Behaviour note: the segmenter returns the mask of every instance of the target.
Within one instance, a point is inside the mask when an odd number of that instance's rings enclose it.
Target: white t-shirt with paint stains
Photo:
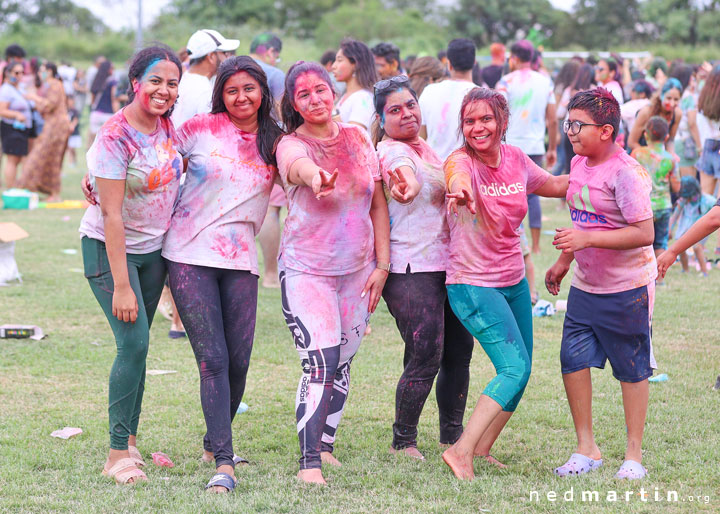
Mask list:
[[[233,125],[226,113],[196,115],[178,129],[178,149],[188,160],[186,179],[181,191],[163,247],[162,256],[174,262],[225,269],[247,270],[258,276],[258,264],[255,236],[259,231],[267,211],[270,195],[277,172],[275,167],[265,163],[257,151],[256,134],[242,131]]]
[[[422,123],[427,129],[427,142],[442,162],[452,153],[463,145],[463,137],[459,130],[459,123],[460,109],[465,95],[471,90],[477,87],[473,82],[453,80],[446,80],[441,82],[427,85],[419,99],[419,104],[422,116]]]
[[[182,160],[176,148],[176,135],[171,121],[166,118],[159,118],[156,130],[150,134],[144,134],[131,127],[124,115],[124,110],[120,110],[104,124],[87,154],[88,174],[93,191],[97,191],[94,178],[125,180],[125,192],[122,209],[127,254],[147,254],[161,249],[164,236],[169,227],[174,204],[176,200],[182,171]],[[95,193],[97,204],[89,206],[81,220],[80,233],[90,238],[105,241],[104,223],[99,196]]]
[[[369,90],[362,89],[342,98],[338,105],[341,121],[344,123],[359,123],[365,126],[367,134],[371,136],[371,128],[375,112],[373,102],[373,95]]]
[[[445,214],[445,196],[446,190],[442,163],[424,140],[418,138],[416,142],[408,143],[390,139],[382,141],[378,144],[377,149],[388,205],[390,220],[390,258],[393,273],[405,273],[409,265],[412,273],[445,271],[448,257],[449,231]],[[409,204],[401,204],[389,196],[390,180],[389,172],[406,165],[412,169],[421,187],[419,195]]]
[[[555,104],[554,87],[550,78],[538,72],[528,69],[521,69],[510,73],[502,77],[496,86],[497,91],[504,95],[508,101],[510,110],[510,117],[506,137],[507,143],[519,148],[528,155],[541,155],[545,154],[546,109],[548,104]]]

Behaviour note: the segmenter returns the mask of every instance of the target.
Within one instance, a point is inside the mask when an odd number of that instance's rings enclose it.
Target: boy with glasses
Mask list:
[[[560,353],[563,380],[575,427],[578,443],[575,451],[567,462],[554,471],[559,476],[584,474],[602,466],[601,452],[595,442],[592,427],[592,391],[590,367],[603,368],[609,359],[615,376],[621,383],[627,433],[627,447],[624,461],[615,478],[638,479],[646,476],[647,471],[642,465],[641,447],[648,402],[648,380],[656,366],[650,337],[656,270],[653,248],[653,213],[650,197],[652,182],[644,168],[614,143],[621,117],[619,104],[609,91],[600,88],[577,93],[568,104],[569,116],[563,127],[571,142],[576,156],[572,162],[567,198],[574,228],[558,228],[553,243],[562,254],[546,274],[546,287],[551,294],[556,295],[573,259],[577,264],[569,294]]]

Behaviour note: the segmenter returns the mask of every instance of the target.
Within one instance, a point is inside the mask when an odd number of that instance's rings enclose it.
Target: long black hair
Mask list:
[[[182,78],[182,65],[177,55],[170,47],[161,44],[157,44],[152,46],[139,50],[133,57],[129,65],[128,74],[129,87],[127,92],[129,105],[134,100],[135,94],[132,83],[133,80],[141,80],[143,76],[149,68],[159,61],[167,60],[175,64],[179,71],[178,79]],[[175,103],[161,116],[168,118],[172,113]],[[101,64],[101,69],[104,64],[109,61],[106,61]]]
[[[110,78],[111,74],[112,63],[108,60],[104,60],[98,67],[98,69],[92,84],[90,90],[93,95],[97,95],[102,93],[109,78]]]
[[[276,139],[282,135],[282,131],[272,116],[274,102],[273,97],[268,85],[266,74],[253,58],[246,56],[235,56],[227,59],[219,66],[213,90],[211,112],[213,114],[222,113],[228,111],[223,99],[223,92],[225,84],[231,77],[240,72],[245,72],[258,82],[261,92],[261,103],[257,112],[257,120],[258,126],[256,142],[258,152],[266,164],[275,166],[276,162],[273,150]]]
[[[56,64],[49,61],[45,63],[45,67],[47,71],[49,71],[52,77],[55,78],[59,78]]]
[[[349,38],[344,38],[340,44],[340,49],[345,57],[353,64],[355,64],[355,77],[361,87],[372,92],[373,85],[379,80],[375,65],[374,57],[372,53],[365,43]]]
[[[296,111],[293,105],[293,100],[297,78],[301,75],[307,73],[314,73],[321,79],[326,82],[330,90],[334,91],[330,77],[326,69],[319,64],[314,62],[298,61],[289,69],[285,79],[285,89],[281,104],[281,112],[283,124],[287,133],[293,133],[304,121],[300,113]]]
[[[570,85],[571,91],[573,93],[590,89],[592,87],[594,79],[594,70],[593,66],[587,63],[582,63],[578,69],[574,79]]]

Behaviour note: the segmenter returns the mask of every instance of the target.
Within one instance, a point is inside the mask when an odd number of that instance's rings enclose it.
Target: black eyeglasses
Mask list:
[[[571,135],[577,135],[581,131],[582,127],[587,126],[596,126],[601,127],[605,125],[605,124],[586,123],[578,121],[573,121],[565,120],[563,123],[563,129],[564,133]]]
[[[374,84],[374,91],[382,91],[395,86],[409,85],[409,78],[405,75],[400,75],[379,81]]]

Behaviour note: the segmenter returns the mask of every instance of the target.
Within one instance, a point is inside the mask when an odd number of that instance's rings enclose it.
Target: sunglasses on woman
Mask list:
[[[374,84],[374,91],[383,91],[390,88],[400,86],[409,86],[409,78],[405,75],[400,75],[379,81]]]

